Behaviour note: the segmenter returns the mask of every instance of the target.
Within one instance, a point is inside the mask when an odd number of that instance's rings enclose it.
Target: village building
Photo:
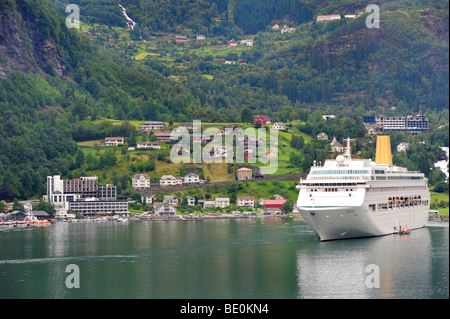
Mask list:
[[[188,196],[186,197],[187,201],[187,205],[190,206],[195,206],[195,201],[196,203],[195,197]]]
[[[187,42],[188,40],[186,36],[179,35],[175,35],[174,39],[177,43],[180,42]]]
[[[410,144],[406,142],[401,142],[401,143],[397,145],[397,152],[406,152],[409,148]]]
[[[243,39],[245,40],[241,40],[240,43],[241,46],[249,46],[249,47],[253,46],[253,39]]]
[[[232,39],[232,40],[228,42],[227,46],[232,47],[236,47],[238,43],[237,42],[235,39]]]
[[[184,181],[184,184],[196,184],[200,183],[200,178],[198,174],[194,173],[188,173],[183,177]]]
[[[165,124],[163,122],[155,121],[149,121],[151,122],[147,122],[140,125],[139,131],[143,132],[144,131],[158,130],[162,130],[165,128]]]
[[[137,142],[136,148],[139,149],[161,149],[161,144],[160,146],[159,142],[151,142],[145,141],[143,142]]]
[[[123,145],[124,143],[124,137],[106,137],[105,140],[105,146],[114,146]]]
[[[342,153],[344,150],[344,148],[342,144],[337,141],[335,137],[334,137],[332,142],[330,144],[331,148],[331,152],[333,152]]]
[[[98,188],[98,198],[101,200],[116,200],[117,198],[117,188],[115,185],[111,184],[108,184],[104,185],[99,185]]]
[[[171,132],[154,132],[153,135],[155,135],[158,141],[170,141],[171,139]]]
[[[251,180],[252,178],[252,169],[245,167],[243,167],[236,170],[236,176],[237,180]]]
[[[328,135],[326,133],[322,132],[317,135],[317,140],[323,141],[328,140]]]
[[[199,34],[196,36],[196,40],[199,41],[204,41],[206,39],[205,35],[201,34]]]
[[[215,201],[215,207],[218,208],[225,208],[229,206],[230,206],[230,199],[228,198],[216,198]]]
[[[254,120],[253,125],[256,125],[258,123],[262,125],[272,124],[273,122],[273,121],[270,116],[266,115],[258,115],[254,117]]]
[[[282,209],[283,204],[288,200],[284,199],[276,199],[270,200],[266,199],[265,201],[264,199],[264,209],[267,211],[281,211]]]
[[[255,201],[253,196],[239,196],[237,199],[237,206],[240,207],[254,207],[255,205]]]
[[[280,122],[277,122],[273,124],[272,128],[278,130],[284,130],[286,129],[286,125],[284,123]]]
[[[160,182],[160,186],[163,187],[178,186],[182,186],[183,182],[184,181],[180,178],[177,178],[171,175],[165,175],[161,177]]]
[[[160,215],[174,215],[176,212],[176,208],[168,203],[164,202],[157,202],[153,204],[154,212],[155,214]]]
[[[149,188],[150,186],[150,177],[146,174],[137,174],[133,176],[132,181],[132,188],[135,189],[141,189]]]
[[[318,15],[316,21],[318,22],[325,21],[340,20],[341,18],[341,16],[337,14],[333,14],[331,15]]]
[[[177,206],[179,202],[178,203],[178,199],[176,195],[165,195],[163,198],[163,202],[166,203],[168,203],[173,206]]]

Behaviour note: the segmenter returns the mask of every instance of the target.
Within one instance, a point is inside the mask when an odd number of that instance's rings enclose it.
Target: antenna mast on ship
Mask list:
[[[345,149],[344,156],[346,160],[351,160],[351,142],[356,140],[354,139],[346,138],[348,139],[344,139],[344,144]]]

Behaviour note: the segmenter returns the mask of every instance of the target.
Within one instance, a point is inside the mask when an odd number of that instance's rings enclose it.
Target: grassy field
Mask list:
[[[431,192],[431,203],[433,203],[446,202],[448,205],[449,199],[449,194],[447,193],[439,193]],[[448,215],[449,213],[449,207],[444,207],[446,208],[438,208],[439,214],[444,215]]]

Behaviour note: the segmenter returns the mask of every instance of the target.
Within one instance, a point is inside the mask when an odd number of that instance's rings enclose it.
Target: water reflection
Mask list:
[[[297,262],[298,298],[434,298],[440,294],[436,292],[436,281],[432,270],[441,269],[445,271],[439,275],[447,278],[446,290],[448,298],[448,240],[446,246],[442,238],[434,238],[440,244],[432,243],[432,229],[426,228],[414,231],[411,235],[405,236],[392,235],[383,237],[342,241],[324,242],[318,244],[313,255],[310,249],[298,249],[297,254]],[[380,288],[371,288],[366,285],[366,280],[371,280],[372,271],[366,272],[366,266],[374,264],[379,267],[380,281]],[[446,265],[434,265],[435,257],[432,247],[442,247],[443,243],[447,254]],[[438,281],[442,289],[444,281]],[[448,228],[446,233],[448,238]]]

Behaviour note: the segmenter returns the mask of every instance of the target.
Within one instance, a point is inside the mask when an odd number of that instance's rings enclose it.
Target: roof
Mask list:
[[[237,169],[237,171],[253,171],[251,169],[246,167],[242,167],[242,168]]]
[[[123,137],[107,137],[106,136],[105,141],[112,140],[122,140],[125,138]]]
[[[278,199],[270,200],[266,199],[264,202],[265,205],[281,205],[283,204],[288,200],[284,199]]]
[[[227,198],[216,198],[215,201],[228,201],[231,199]]]
[[[44,211],[31,211],[30,213],[34,216],[41,216],[46,217],[50,215]]]
[[[137,174],[135,175],[134,175],[133,179],[141,179],[139,178],[144,177],[146,179],[150,179],[150,177],[148,175],[144,174]]]
[[[238,200],[254,200],[254,196],[240,196],[239,195]]]

